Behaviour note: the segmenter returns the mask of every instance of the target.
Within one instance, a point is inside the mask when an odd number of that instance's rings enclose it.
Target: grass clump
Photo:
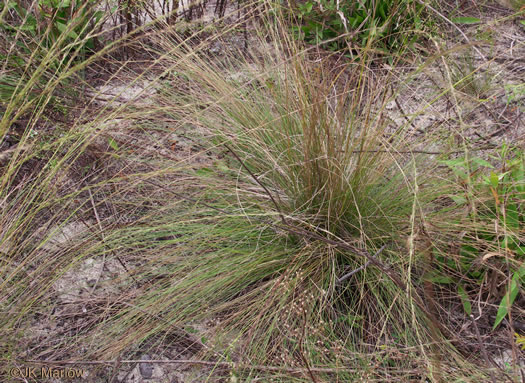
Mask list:
[[[461,56],[454,58],[451,63],[451,78],[454,83],[456,89],[463,93],[472,97],[476,100],[483,99],[488,99],[487,95],[493,88],[494,76],[491,74],[489,69],[483,70],[477,67],[473,61],[473,56],[472,51],[459,55]]]
[[[147,32],[135,41],[152,65],[133,78],[132,87],[148,75],[150,103],[117,96],[99,109],[85,109],[74,123],[41,141],[31,140],[46,102],[32,104],[25,89],[8,99],[5,127],[10,128],[20,115],[14,112],[20,103],[37,106],[18,147],[2,171],[1,204],[0,332],[8,341],[0,347],[8,365],[32,355],[57,361],[67,358],[104,361],[89,374],[115,378],[122,370],[121,362],[136,365],[138,359],[182,358],[174,364],[203,366],[196,381],[338,381],[487,380],[487,370],[472,366],[452,347],[461,343],[447,326],[436,286],[448,278],[462,287],[450,286],[470,315],[475,261],[463,252],[485,240],[477,255],[490,248],[508,252],[491,272],[510,266],[503,318],[515,316],[520,274],[522,208],[522,162],[511,158],[494,178],[475,177],[487,161],[455,158],[456,152],[440,153],[438,144],[413,135],[413,119],[393,123],[386,111],[391,101],[393,74],[383,75],[368,61],[377,50],[369,39],[355,61],[342,62],[340,56],[304,47],[288,35],[288,26],[272,8],[271,16],[248,37],[247,27],[253,17],[264,18],[268,3],[246,4],[240,24],[221,24],[187,38],[160,20],[142,29]],[[66,322],[40,337],[23,336],[41,316]],[[85,67],[70,62],[66,73],[41,79],[52,95],[62,81]],[[56,246],[57,234],[67,229],[71,220],[87,229]],[[98,274],[80,289],[86,267],[96,263]],[[486,237],[488,228],[494,218],[506,232]],[[471,71],[450,79],[450,93]],[[64,297],[64,280],[80,291]],[[461,249],[457,259],[447,246],[448,239]],[[51,65],[43,67],[45,73],[54,73]]]
[[[312,65],[315,58],[297,48],[293,41],[279,34],[270,45],[260,40],[261,51],[239,52],[211,62],[183,46],[158,61],[168,73],[176,71],[178,82],[162,92],[159,103],[172,120],[199,129],[206,136],[205,150],[217,153],[218,159],[210,166],[185,175],[184,193],[174,193],[178,206],[155,213],[124,237],[148,244],[147,235],[162,227],[164,232],[173,233],[172,239],[143,248],[145,262],[134,274],[142,286],[130,305],[101,330],[119,353],[163,330],[207,324],[201,352],[216,362],[234,361],[233,372],[259,378],[268,364],[291,374],[285,381],[295,381],[289,368],[315,381],[330,380],[333,373],[348,381],[364,374],[371,380],[380,380],[392,372],[400,380],[416,376],[446,376],[449,372],[441,369],[435,358],[446,359],[455,355],[446,345],[429,307],[424,303],[416,275],[421,274],[419,237],[426,228],[425,219],[435,197],[440,194],[439,184],[423,174],[432,174],[433,165],[405,146],[408,140],[403,129],[391,130],[381,114],[389,97],[360,62],[330,70],[323,59]],[[175,43],[164,36],[156,42],[164,52]],[[104,349],[106,357],[116,351],[107,344]],[[358,363],[359,370],[338,368]],[[232,75],[233,67],[242,74]],[[124,236],[118,231],[113,240]]]

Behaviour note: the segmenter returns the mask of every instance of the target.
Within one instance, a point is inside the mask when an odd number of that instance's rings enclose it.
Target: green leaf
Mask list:
[[[225,161],[219,160],[214,164],[216,165],[218,170],[225,173],[229,172],[231,170],[227,165]]]
[[[67,26],[66,25],[62,23],[57,21],[56,24],[57,29],[62,33],[63,33],[67,30]],[[75,39],[79,37],[77,33],[75,31],[71,30],[68,34],[67,36],[70,38]]]
[[[458,294],[461,299],[463,305],[464,311],[465,311],[467,315],[471,315],[472,310],[471,305],[468,294],[467,294],[462,285],[458,285]]]
[[[104,12],[102,11],[96,11],[93,15],[94,21],[95,19],[95,24],[98,24],[100,20],[104,15]]]
[[[386,4],[387,3],[383,3],[378,6],[378,10],[379,14],[383,20],[386,20],[387,18],[385,10]]]
[[[483,159],[476,157],[472,159],[472,163],[473,162],[481,166],[493,169],[495,167],[487,161]]]
[[[519,240],[519,239],[514,236],[510,234],[505,234],[507,235],[504,235],[502,243],[503,247],[507,249],[514,250],[518,248]]]
[[[479,252],[478,248],[475,247],[467,244],[463,244],[460,248],[460,255],[468,259],[472,259],[478,256]]]
[[[54,169],[54,167],[55,169],[58,163],[57,159],[54,158],[50,160],[49,163],[50,168]]]
[[[119,147],[117,143],[113,138],[109,138],[108,141],[109,146],[112,148],[116,151],[120,150],[119,149]]]
[[[497,174],[498,173],[492,172],[491,171],[489,180],[492,187],[496,189],[498,187],[499,183],[499,178]]]
[[[520,193],[525,193],[525,168],[523,162],[524,161],[520,161],[520,164],[511,172],[512,176],[516,182],[516,190]]]
[[[463,196],[459,195],[450,195],[449,197],[459,206],[464,205],[466,202],[467,204],[467,199]]]
[[[307,4],[306,2],[305,8],[308,13],[310,13],[311,12],[313,8],[313,4],[312,2],[308,2]]]
[[[35,32],[37,28],[37,23],[36,19],[32,16],[30,15],[26,20],[24,24],[17,28],[20,30],[23,31]]]
[[[444,164],[445,164],[451,168],[456,167],[460,165],[464,165],[465,163],[465,159],[463,158],[456,158],[458,159],[444,160],[439,161]]]
[[[423,278],[427,281],[434,282],[432,283],[446,284],[450,284],[454,283],[454,279],[448,276],[433,274],[428,274]]]
[[[358,24],[358,21],[356,17],[350,17],[347,19],[349,24],[351,28],[355,28]]]
[[[207,177],[213,175],[213,170],[209,168],[204,167],[195,171],[196,174],[200,176]]]
[[[525,26],[525,20],[520,20],[519,22],[523,25]]]
[[[520,274],[517,271],[513,276],[510,288],[502,299],[500,303],[493,328],[494,330],[498,326],[508,313],[509,310],[517,296],[519,291]]]
[[[14,1],[8,1],[7,5],[7,9],[9,10],[12,9],[16,9],[18,4]]]
[[[467,180],[468,178],[467,174],[461,169],[465,169],[465,159],[463,158],[460,158],[456,159],[439,161],[442,163],[446,165],[451,169],[454,174],[463,180]]]
[[[40,0],[41,5],[55,9],[60,8],[67,8],[71,5],[71,1],[69,0]]]
[[[521,278],[525,277],[525,263],[523,263],[520,267],[516,273],[517,273],[519,278]]]
[[[479,18],[471,17],[458,17],[450,19],[452,22],[460,24],[476,24],[481,23],[481,20]]]
[[[509,228],[517,230],[519,229],[519,217],[518,208],[516,203],[512,202],[513,203],[508,203],[506,207],[506,223]]]
[[[313,3],[309,1],[310,2],[304,3],[306,4],[299,5],[299,11],[301,16],[303,16],[307,14],[310,14],[313,8]]]
[[[197,330],[191,326],[186,326],[185,329],[188,333],[194,334],[198,333],[198,330]]]

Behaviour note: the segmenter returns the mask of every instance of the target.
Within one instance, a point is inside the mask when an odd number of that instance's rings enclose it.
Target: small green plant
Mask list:
[[[525,221],[524,209],[525,205],[525,180],[524,163],[525,157],[522,151],[503,145],[498,155],[488,158],[498,166],[478,157],[465,157],[441,161],[450,168],[464,191],[450,197],[454,202],[454,209],[465,208],[468,213],[461,225],[469,229],[463,234],[459,249],[459,258],[455,259],[438,254],[437,259],[443,275],[446,280],[441,283],[456,283],[465,278],[474,289],[481,285],[484,279],[489,277],[488,273],[491,268],[499,269],[499,275],[505,275],[508,281],[505,296],[499,301],[494,327],[497,327],[508,313],[520,290],[521,286],[525,280],[525,239],[524,235]],[[468,312],[465,289],[461,286],[462,291],[458,291],[466,311]],[[458,278],[450,278],[453,274],[461,276]],[[491,277],[497,274],[491,273]]]
[[[499,304],[498,309],[493,327],[495,329],[508,314],[520,291],[521,286],[525,279],[525,267],[523,264],[517,271],[513,273],[510,284],[508,288],[506,293]]]
[[[504,86],[505,91],[507,98],[507,105],[513,103],[517,104],[516,107],[525,112],[525,83],[521,83],[519,84],[508,84]]]
[[[82,49],[93,50],[95,47],[94,37],[85,38],[88,32],[88,28],[97,25],[105,12],[93,9],[96,2],[92,0],[77,2],[69,0],[38,0],[40,1],[28,4],[11,1],[7,3],[7,8],[14,11],[13,17],[19,20],[21,24],[9,23],[1,23],[4,30],[16,33],[23,33],[28,37],[41,39],[43,44],[48,47],[59,40],[60,37],[64,35],[63,44],[70,44],[72,49],[77,45],[81,44]],[[0,9],[6,6],[5,3],[0,6]]]
[[[368,0],[352,2],[342,2],[330,0],[322,0],[315,2],[310,0],[298,5],[295,11],[298,21],[298,25],[292,27],[295,36],[311,44],[318,44],[326,40],[330,41],[326,46],[332,50],[346,49],[356,43],[360,48],[372,43],[374,47],[390,51],[398,51],[417,38],[415,33],[424,27],[424,21],[421,15],[423,8],[417,1],[407,0]]]

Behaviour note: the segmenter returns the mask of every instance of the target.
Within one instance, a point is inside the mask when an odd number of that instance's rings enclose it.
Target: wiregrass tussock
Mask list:
[[[140,290],[117,316],[108,319],[100,351],[106,358],[153,339],[158,332],[175,331],[182,338],[193,338],[183,331],[207,323],[206,342],[193,341],[200,353],[218,362],[231,360],[240,365],[272,365],[297,368],[316,382],[327,378],[335,372],[344,380],[356,379],[355,370],[339,371],[336,366],[352,363],[367,365],[357,375],[380,380],[388,373],[400,380],[428,374],[435,378],[452,373],[435,361],[454,358],[454,352],[444,341],[441,330],[414,279],[425,270],[420,269],[420,238],[424,236],[434,199],[442,192],[427,157],[422,158],[406,148],[406,131],[389,129],[381,113],[387,100],[386,89],[374,82],[361,61],[328,73],[322,60],[311,68],[311,57],[283,35],[274,46],[259,42],[264,51],[236,52],[211,62],[181,45],[159,60],[166,73],[176,73],[173,84],[164,85],[158,102],[164,112],[181,125],[191,125],[205,134],[204,149],[216,153],[215,163],[186,176],[184,182],[164,184],[162,189],[185,186],[185,192],[172,192],[176,207],[164,202],[165,209],[149,214],[141,224],[112,234],[111,241],[134,238],[119,250],[136,253],[139,247],[143,261],[133,272]],[[156,47],[173,47],[174,41],[164,37],[156,42]],[[232,74],[232,69],[248,68],[248,79]],[[261,372],[254,368],[248,375],[255,376]],[[164,239],[151,242],[152,235]],[[389,365],[396,365],[396,371],[391,373]],[[318,370],[326,366],[334,368],[329,371]]]
[[[447,170],[436,158],[413,150],[409,125],[393,128],[383,114],[390,97],[387,86],[390,78],[377,76],[369,67],[367,46],[359,51],[359,60],[347,63],[291,40],[275,11],[246,45],[237,43],[235,24],[216,29],[214,36],[181,38],[170,25],[160,31],[158,22],[146,39],[137,39],[137,45],[155,57],[150,69],[161,68],[151,86],[158,93],[153,103],[119,102],[116,98],[95,112],[86,108],[77,122],[42,142],[25,130],[24,141],[2,172],[2,216],[1,333],[7,340],[0,348],[10,364],[22,359],[80,359],[102,362],[94,374],[117,376],[121,360],[138,360],[146,353],[160,355],[171,347],[171,356],[202,365],[200,381],[242,380],[309,381],[393,381],[461,379],[465,381],[486,381],[487,371],[471,365],[454,350],[457,339],[448,330],[425,283],[433,268],[431,246],[448,239],[445,227],[454,235],[461,224],[445,199],[463,186],[459,180],[449,181]],[[100,271],[82,291],[65,301],[56,285],[72,280],[69,274],[91,262],[98,262]],[[41,338],[26,334],[38,317],[59,318],[70,325],[40,332]],[[191,144],[186,156],[177,156],[171,133],[187,130]],[[87,229],[56,247],[56,235],[73,220]],[[243,23],[264,15],[264,7],[247,7]],[[224,49],[215,55],[210,48],[219,41]],[[131,125],[124,133],[116,121],[125,121]],[[38,158],[39,168],[31,166],[33,158]]]

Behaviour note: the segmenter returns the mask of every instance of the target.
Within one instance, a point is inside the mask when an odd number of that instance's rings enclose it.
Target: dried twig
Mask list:
[[[475,331],[479,346],[481,348],[482,354],[488,366],[492,364],[487,352],[487,350],[481,338],[481,337],[477,323],[473,315],[471,313],[470,318],[472,321]],[[494,375],[492,371],[490,371],[490,374],[492,383],[496,383],[496,381]]]
[[[92,194],[91,189],[88,188],[88,192],[93,211],[100,231],[100,234],[102,238],[102,241],[105,245],[105,239],[104,232],[99,216]],[[102,263],[100,272],[92,288],[91,293],[92,294],[93,294],[101,278],[104,271],[106,260],[106,253],[104,250]],[[85,306],[83,309],[85,310]]]
[[[397,97],[395,97],[394,85],[391,85],[391,90],[393,94],[394,101],[397,107],[401,113],[404,119],[412,126],[415,131],[420,131],[421,129],[416,127],[412,119],[408,118],[408,117],[401,105]]]
[[[368,260],[365,264],[354,270],[346,274],[337,280],[337,284],[338,282],[339,284],[348,279],[353,275],[362,270],[366,268],[371,262],[371,260]],[[385,243],[371,258],[375,258],[385,249],[386,245]]]

